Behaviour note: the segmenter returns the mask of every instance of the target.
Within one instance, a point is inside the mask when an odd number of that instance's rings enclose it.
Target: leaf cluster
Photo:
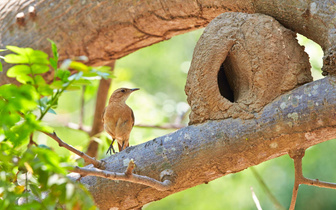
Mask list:
[[[22,85],[7,84],[0,87],[0,161],[0,209],[14,209],[18,208],[37,209],[73,208],[82,209],[94,208],[92,199],[84,187],[69,180],[66,176],[66,169],[69,165],[69,159],[59,157],[53,150],[44,145],[39,145],[34,142],[33,134],[37,131],[44,131],[51,132],[52,128],[45,125],[42,120],[47,113],[57,114],[54,110],[57,106],[60,96],[66,91],[80,90],[82,85],[90,85],[92,80],[112,77],[109,67],[90,67],[79,61],[87,61],[86,57],[81,56],[73,60],[67,59],[59,66],[59,56],[57,48],[54,42],[50,40],[52,49],[52,58],[44,52],[28,48],[22,48],[14,46],[8,46],[0,52],[10,52],[4,56],[0,56],[3,61],[12,65],[7,72],[7,76],[15,78]],[[46,74],[54,76],[51,82],[44,79]],[[0,65],[0,71],[2,71],[2,65]]]

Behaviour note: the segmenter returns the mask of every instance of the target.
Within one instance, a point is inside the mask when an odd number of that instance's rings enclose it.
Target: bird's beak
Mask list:
[[[135,91],[139,90],[139,88],[135,88],[131,89],[132,92]]]

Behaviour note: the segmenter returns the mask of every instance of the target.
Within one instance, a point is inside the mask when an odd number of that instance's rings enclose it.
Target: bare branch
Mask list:
[[[292,198],[289,210],[294,210],[296,202],[299,185],[302,184],[310,185],[314,186],[327,188],[336,189],[336,183],[324,182],[317,179],[312,179],[306,178],[303,176],[302,167],[302,159],[305,153],[305,149],[300,149],[292,151],[289,152],[289,156],[294,160],[295,176],[295,180],[293,190]]]
[[[39,131],[45,134],[53,139],[58,143],[60,147],[63,147],[76,154],[82,158],[83,158],[86,163],[93,164],[95,167],[100,168],[104,168],[104,165],[102,161],[96,160],[96,159],[89,156],[83,152],[82,152],[78,150],[72,146],[68,144],[63,141],[57,136],[55,132],[51,133],[46,132],[42,131]]]
[[[131,160],[125,172],[124,173],[112,172],[106,170],[102,170],[94,168],[83,168],[76,166],[72,172],[78,173],[82,176],[94,176],[106,178],[112,180],[120,180],[145,185],[156,189],[160,191],[165,191],[169,189],[173,184],[173,180],[172,182],[173,177],[171,173],[169,177],[165,176],[169,174],[165,174],[164,176],[161,176],[163,181],[158,181],[152,178],[145,176],[135,174],[131,173],[135,166],[135,164],[133,160]]]

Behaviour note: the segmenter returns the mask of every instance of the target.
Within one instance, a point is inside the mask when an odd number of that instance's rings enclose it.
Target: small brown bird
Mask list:
[[[104,109],[103,116],[102,120],[104,125],[104,128],[108,134],[112,137],[112,142],[109,148],[106,153],[106,155],[109,151],[111,155],[111,149],[115,153],[113,146],[114,141],[117,140],[119,149],[119,152],[130,146],[129,145],[129,139],[130,133],[134,125],[134,115],[132,109],[125,103],[130,94],[135,91],[140,89],[138,88],[131,89],[125,88],[120,88],[115,90],[111,96],[109,100],[108,106]]]

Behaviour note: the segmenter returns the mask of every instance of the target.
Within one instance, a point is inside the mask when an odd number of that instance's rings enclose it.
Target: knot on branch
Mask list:
[[[205,29],[195,48],[192,61],[188,75],[185,91],[188,97],[188,102],[191,107],[190,124],[200,123],[209,120],[225,119],[230,117],[246,119],[254,117],[253,113],[258,112],[266,105],[280,95],[302,84],[312,81],[308,55],[304,52],[304,48],[299,45],[293,32],[284,27],[272,17],[260,14],[228,13],[224,13],[213,20]]]
[[[299,149],[291,150],[288,152],[289,156],[293,159],[302,159],[304,157],[305,153],[305,149],[301,148]]]

